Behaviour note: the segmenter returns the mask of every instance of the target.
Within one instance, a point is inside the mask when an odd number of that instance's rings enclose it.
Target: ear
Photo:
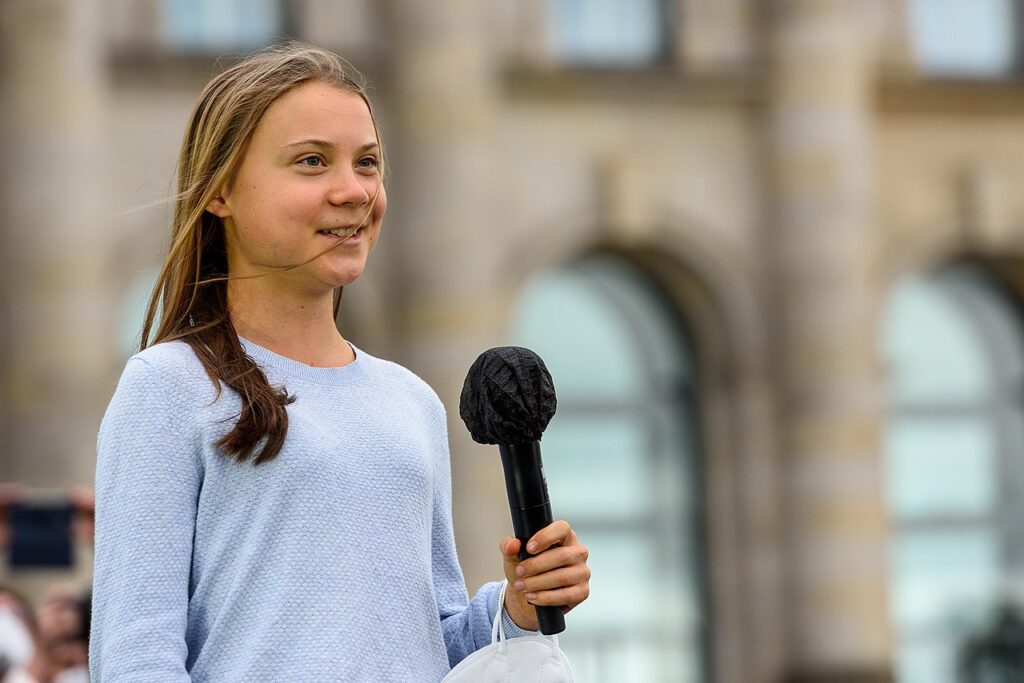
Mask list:
[[[230,207],[228,207],[224,197],[220,194],[218,194],[206,205],[206,211],[220,218],[226,218],[231,215]]]

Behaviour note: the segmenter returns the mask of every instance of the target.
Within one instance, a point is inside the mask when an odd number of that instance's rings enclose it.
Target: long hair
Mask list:
[[[216,443],[223,453],[241,463],[250,459],[257,465],[275,458],[284,444],[288,423],[286,406],[295,400],[285,389],[272,387],[261,369],[245,354],[229,315],[227,297],[228,273],[224,231],[221,219],[206,211],[206,207],[239,168],[250,137],[270,105],[282,95],[306,82],[323,82],[359,95],[369,108],[378,144],[382,145],[363,77],[339,56],[314,46],[294,40],[277,44],[253,54],[215,76],[200,94],[185,131],[177,167],[177,186],[169,251],[159,274],[144,319],[140,349],[164,341],[181,340],[189,344],[199,358],[220,396],[221,381],[237,393],[242,403],[236,425]],[[334,314],[336,318],[342,295],[340,286],[334,296]],[[303,264],[282,267],[287,270]]]

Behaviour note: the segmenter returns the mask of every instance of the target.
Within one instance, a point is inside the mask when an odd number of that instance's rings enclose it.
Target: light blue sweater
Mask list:
[[[220,399],[191,348],[182,342],[160,343],[130,358],[99,430],[96,481],[96,528],[90,668],[93,683],[318,681],[436,682],[467,655],[490,642],[490,627],[498,608],[499,583],[487,583],[469,601],[455,549],[451,517],[450,468],[444,407],[433,390],[409,370],[355,348],[356,361],[342,368],[312,368],[244,340],[242,344],[275,386],[283,385],[298,398],[288,409],[289,427],[284,447],[275,459],[262,465],[239,464],[218,453],[212,444],[233,426],[241,401],[225,386]],[[510,637],[527,634],[502,611]]]

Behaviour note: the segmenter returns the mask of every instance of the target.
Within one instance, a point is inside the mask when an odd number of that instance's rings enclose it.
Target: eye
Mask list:
[[[371,156],[367,156],[359,160],[358,164],[363,168],[374,168],[378,167],[379,163],[376,157]]]
[[[305,165],[310,168],[317,168],[322,167],[324,163],[322,158],[318,155],[302,158],[298,163]],[[314,161],[318,163],[315,164],[308,164],[304,162]]]

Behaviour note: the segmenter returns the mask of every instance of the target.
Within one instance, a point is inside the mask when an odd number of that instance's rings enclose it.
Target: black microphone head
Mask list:
[[[474,441],[484,444],[521,444],[539,440],[555,412],[557,403],[552,379],[542,360],[531,350],[520,347],[498,347],[487,350],[479,356],[469,369],[461,395],[459,412]]]

